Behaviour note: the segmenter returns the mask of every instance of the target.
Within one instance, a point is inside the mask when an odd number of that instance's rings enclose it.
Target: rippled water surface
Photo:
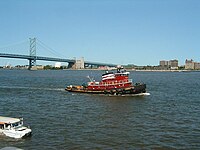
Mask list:
[[[39,71],[17,70],[0,70],[0,116],[23,117],[25,125],[30,125],[33,132],[32,136],[28,138],[18,140],[0,136],[0,148],[7,147],[17,147],[23,149],[200,149],[200,72],[131,72],[130,78],[135,82],[145,82],[150,96],[126,97],[114,97],[94,95],[69,93],[64,90],[65,86],[69,84],[81,84],[89,79],[85,78],[88,74],[93,77],[98,81],[103,71],[75,71],[71,70],[59,71]]]

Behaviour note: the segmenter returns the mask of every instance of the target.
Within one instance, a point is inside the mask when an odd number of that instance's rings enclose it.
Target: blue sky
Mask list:
[[[78,58],[83,57],[88,61],[103,62],[107,63],[122,64],[151,65],[158,65],[160,60],[165,60],[178,59],[180,65],[184,64],[185,59],[192,59],[200,63],[200,0],[0,0],[0,52],[21,54],[28,53],[28,50],[18,48],[10,50],[2,47],[15,43],[28,40],[31,36],[37,38],[59,54],[58,56],[69,58],[77,57]],[[24,64],[28,64],[28,60],[21,60],[0,58],[0,65],[4,65],[8,62],[14,65],[19,63]],[[39,50],[37,52],[38,55],[49,55],[47,51]],[[51,62],[44,62],[48,64]]]

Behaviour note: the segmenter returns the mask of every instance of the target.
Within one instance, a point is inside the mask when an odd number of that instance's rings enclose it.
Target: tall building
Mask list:
[[[194,65],[194,69],[196,70],[200,70],[200,63],[199,62],[195,62]]]
[[[169,70],[169,68],[172,69],[178,69],[178,60],[174,59],[176,60],[164,61],[166,60],[161,60],[160,62],[160,66],[166,69],[168,68]]]
[[[162,60],[160,62],[160,66],[164,67],[167,66],[168,66],[168,61]]]
[[[185,64],[185,69],[191,70],[195,69],[194,65],[195,67],[194,63],[195,64],[193,60],[192,59],[190,60],[186,59]]]
[[[171,60],[169,61],[169,65],[171,69],[178,69],[178,60],[174,59],[176,60]]]

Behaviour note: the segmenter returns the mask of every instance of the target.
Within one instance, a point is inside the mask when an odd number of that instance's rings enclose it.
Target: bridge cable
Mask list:
[[[6,45],[0,47],[0,49],[10,48],[16,46],[22,45],[23,44],[27,44],[27,40],[22,40],[24,41],[21,41],[14,43]]]
[[[42,40],[37,39],[37,40],[39,43],[38,42],[39,45],[47,50],[53,54],[59,57],[64,58],[63,55],[57,52],[51,48],[41,41]]]

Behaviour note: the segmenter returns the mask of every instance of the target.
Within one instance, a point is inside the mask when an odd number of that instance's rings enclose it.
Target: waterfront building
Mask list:
[[[190,70],[196,69],[194,67],[194,62],[191,58],[191,60],[186,59],[185,64],[185,69]]]
[[[168,65],[168,61],[162,60],[160,62],[160,66],[163,67],[169,66]]]
[[[178,60],[174,59],[176,60],[171,60],[169,61],[169,65],[171,69],[178,69]]]
[[[200,63],[199,62],[195,62],[194,65],[194,69],[196,70],[200,70]]]
[[[160,63],[160,67],[163,69],[178,69],[178,60],[174,59],[176,60],[165,61],[167,60],[161,60]]]

